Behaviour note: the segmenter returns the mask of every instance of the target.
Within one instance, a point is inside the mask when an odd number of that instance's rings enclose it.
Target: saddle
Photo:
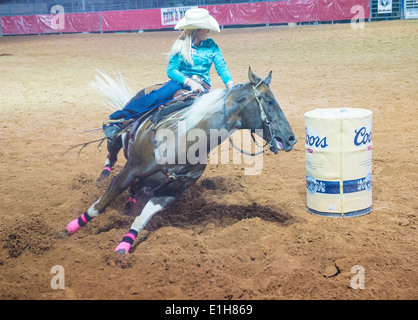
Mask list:
[[[177,111],[188,107],[192,105],[197,97],[201,95],[200,93],[192,92],[182,89],[176,92],[173,99],[162,105],[156,107],[141,114],[138,118],[130,119],[121,122],[122,126],[122,130],[120,134],[124,148],[125,157],[127,158],[128,152],[128,147],[132,145],[139,129],[144,121],[150,119],[152,125],[156,125],[160,121],[169,115]],[[162,84],[141,90],[138,94],[145,94],[162,86]]]

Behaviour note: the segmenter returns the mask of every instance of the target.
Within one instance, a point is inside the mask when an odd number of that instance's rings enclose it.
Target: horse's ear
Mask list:
[[[266,85],[269,85],[271,83],[272,79],[272,71],[270,71],[268,75],[263,81]]]
[[[255,85],[259,84],[259,83],[261,80],[261,78],[260,78],[252,72],[251,67],[249,67],[248,76],[251,84]]]

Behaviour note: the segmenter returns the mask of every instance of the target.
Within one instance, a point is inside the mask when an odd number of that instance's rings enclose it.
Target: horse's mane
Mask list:
[[[202,120],[210,117],[216,113],[220,112],[224,112],[224,108],[226,101],[227,97],[233,92],[243,87],[243,85],[239,84],[228,90],[216,89],[207,94],[203,95],[196,100],[189,108],[186,108],[181,117],[175,116],[178,117],[178,120],[185,120],[180,124],[180,128],[184,130],[181,132],[189,132],[193,128]],[[249,92],[243,91],[243,93],[239,95],[237,99],[240,100],[247,98]],[[181,125],[185,125],[186,127],[181,127]]]
[[[189,132],[193,128],[201,121],[206,118],[210,117],[214,114],[219,112],[223,112],[226,94],[226,90],[216,89],[209,93],[197,98],[195,102],[188,108],[184,110],[178,119],[181,121],[180,126],[184,125],[187,127],[183,128],[183,132]]]
[[[178,133],[181,137],[197,126],[199,122],[206,118],[208,118],[218,112],[223,112],[224,105],[227,94],[227,90],[217,89],[205,94],[196,99],[190,106],[175,112],[163,119],[157,126],[159,128],[169,129],[177,135]]]

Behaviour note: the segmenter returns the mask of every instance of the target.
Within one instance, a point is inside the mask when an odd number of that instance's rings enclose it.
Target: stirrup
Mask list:
[[[114,123],[116,124],[111,124],[104,128],[104,134],[107,139],[111,140],[115,138],[120,133],[122,129],[122,125],[118,123]]]

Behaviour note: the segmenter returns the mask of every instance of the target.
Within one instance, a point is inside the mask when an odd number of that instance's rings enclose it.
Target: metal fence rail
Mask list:
[[[385,12],[384,9],[384,4],[389,4],[391,3],[387,0],[371,0],[370,5],[371,10],[370,14],[371,20],[375,21],[380,20],[399,19],[402,17],[403,5],[403,1],[405,0],[391,0],[392,3],[390,7],[390,12]],[[381,10],[379,13],[379,1]]]

